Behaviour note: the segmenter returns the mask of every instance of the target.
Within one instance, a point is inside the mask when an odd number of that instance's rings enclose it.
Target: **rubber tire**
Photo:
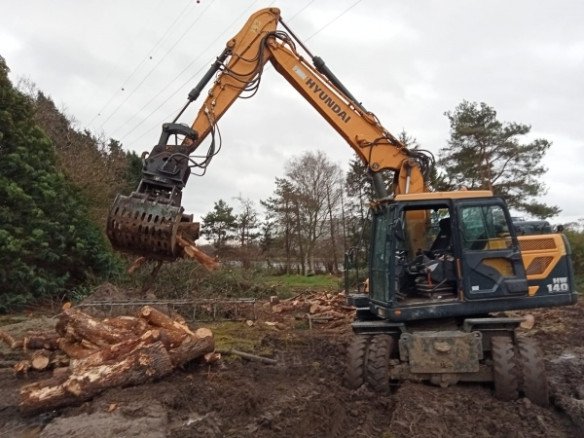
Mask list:
[[[389,368],[390,370],[389,360],[395,344],[393,337],[385,334],[376,335],[372,338],[366,363],[366,379],[370,388],[376,392],[383,393],[387,393],[390,387],[389,382]]]
[[[521,389],[526,397],[534,403],[543,407],[549,407],[550,403],[548,383],[546,373],[543,355],[537,343],[534,339],[522,337],[518,337],[516,342],[517,350],[517,356],[522,379],[521,380]]]
[[[369,336],[355,335],[347,349],[346,367],[343,379],[345,386],[350,389],[356,389],[362,386],[365,382],[365,365],[367,358],[371,337]]]
[[[512,339],[506,336],[496,336],[491,339],[491,351],[493,362],[493,372],[495,392],[495,397],[503,401],[512,401],[519,398],[519,387],[518,382],[519,374],[516,359],[515,350]]]

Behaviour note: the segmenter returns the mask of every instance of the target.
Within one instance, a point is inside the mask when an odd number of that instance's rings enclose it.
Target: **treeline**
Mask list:
[[[82,292],[84,287],[110,277],[119,271],[120,264],[104,237],[103,226],[112,197],[119,191],[125,191],[134,186],[140,171],[138,156],[123,151],[118,143],[112,140],[105,142],[92,136],[89,132],[77,130],[72,121],[56,108],[52,100],[29,86],[26,93],[15,88],[8,77],[9,68],[0,56],[0,312],[45,298],[62,297]]]
[[[96,138],[91,132],[78,128],[74,120],[56,107],[53,100],[26,82],[17,89],[8,78],[9,69],[0,56],[0,311],[46,298],[70,296],[84,291],[88,286],[112,277],[121,271],[121,261],[112,251],[103,233],[109,208],[117,192],[128,193],[136,187],[141,175],[141,159],[135,154],[124,151],[121,144],[114,139]],[[369,237],[369,203],[373,194],[366,166],[356,158],[350,162],[346,173],[323,152],[311,152],[289,160],[281,177],[275,178],[273,194],[267,199],[254,201],[241,196],[234,206],[220,199],[202,219],[204,236],[223,259],[239,261],[245,268],[259,264],[287,273],[307,274],[323,270],[335,274],[341,268],[345,252],[349,252],[365,264]],[[528,125],[498,121],[495,110],[485,104],[464,101],[446,115],[450,124],[450,138],[438,154],[436,167],[430,175],[430,190],[450,190],[464,186],[470,189],[490,189],[506,198],[511,208],[542,219],[558,214],[559,208],[540,203],[536,197],[546,191],[541,178],[546,172],[542,157],[552,144],[543,138],[523,144],[522,139],[531,131]],[[570,231],[578,274],[582,264],[582,229]],[[420,148],[415,139],[402,131],[399,138],[408,149]],[[393,178],[392,172],[382,175],[390,188]]]

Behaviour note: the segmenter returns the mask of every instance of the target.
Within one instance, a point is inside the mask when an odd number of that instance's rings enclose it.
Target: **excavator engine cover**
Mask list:
[[[192,242],[198,238],[199,230],[199,223],[192,223],[193,215],[183,214],[183,207],[160,201],[142,193],[134,192],[129,196],[118,195],[111,208],[107,222],[107,234],[114,248],[120,251],[145,257],[150,259],[172,261],[181,255],[181,247],[177,243],[177,235],[181,234]]]

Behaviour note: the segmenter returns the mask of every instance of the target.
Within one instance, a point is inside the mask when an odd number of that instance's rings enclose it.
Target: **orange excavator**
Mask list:
[[[181,208],[181,194],[192,171],[203,173],[218,150],[216,124],[238,97],[251,97],[259,87],[264,67],[269,61],[291,86],[333,127],[366,164],[372,176],[376,197],[372,202],[373,224],[369,262],[369,294],[350,294],[349,301],[357,310],[352,326],[355,335],[348,348],[345,379],[348,386],[358,387],[365,383],[379,391],[387,391],[392,380],[426,380],[445,387],[460,381],[494,382],[495,396],[508,401],[523,395],[544,406],[549,402],[542,355],[533,340],[516,334],[522,318],[494,317],[494,312],[573,304],[576,300],[569,245],[562,233],[517,236],[505,201],[488,191],[430,192],[426,181],[433,161],[427,152],[406,148],[355,98],[319,57],[313,56],[282,20],[278,8],[265,8],[253,14],[238,34],[228,41],[225,49],[188,96],[188,102],[172,122],[163,125],[161,138],[144,160],[142,181],[130,196],[118,195],[108,216],[107,233],[115,249],[157,260],[175,260],[198,238],[199,224]],[[176,122],[210,82],[210,86],[191,127]],[[386,169],[395,172],[392,187],[386,187],[380,173]],[[212,137],[206,153],[194,155],[207,137]]]

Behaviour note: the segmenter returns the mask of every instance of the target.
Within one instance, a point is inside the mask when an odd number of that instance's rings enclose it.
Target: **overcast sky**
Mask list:
[[[280,7],[283,18],[315,54],[320,55],[355,96],[396,136],[403,128],[424,147],[435,153],[448,142],[449,124],[443,112],[453,110],[463,99],[486,103],[496,109],[500,120],[531,124],[533,138],[545,138],[554,143],[546,157],[548,193],[540,200],[560,207],[563,213],[552,222],[568,222],[584,216],[584,1],[533,1],[439,0],[434,1],[314,0],[275,1],[259,0],[98,0],[0,0],[0,54],[6,58],[14,82],[23,77],[31,80],[77,121],[77,127],[120,140],[126,148],[140,153],[156,144],[161,123],[172,119],[199,78],[254,11],[267,6]],[[251,100],[238,100],[219,123],[224,146],[203,178],[191,177],[183,198],[184,207],[199,220],[220,197],[236,206],[235,196],[259,200],[272,195],[275,177],[282,174],[286,161],[309,150],[323,150],[345,170],[353,152],[344,142],[272,67],[265,71],[259,93]],[[180,121],[189,122],[199,108],[195,103]]]

